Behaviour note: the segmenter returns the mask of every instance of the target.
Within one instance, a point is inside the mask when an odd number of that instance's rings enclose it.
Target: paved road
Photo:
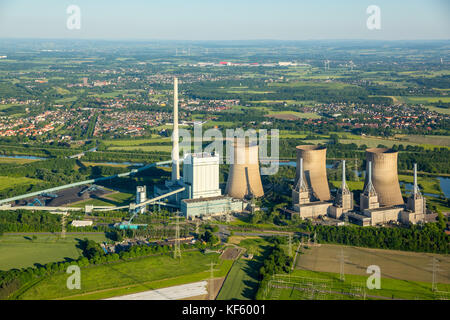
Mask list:
[[[207,280],[198,282],[176,286],[147,291],[142,292],[128,295],[115,297],[104,300],[176,300],[183,299],[191,297],[195,297],[207,294]]]

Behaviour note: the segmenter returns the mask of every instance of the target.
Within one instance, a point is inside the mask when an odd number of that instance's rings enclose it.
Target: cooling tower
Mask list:
[[[242,199],[247,198],[258,198],[264,195],[261,179],[259,165],[258,153],[259,149],[257,144],[239,143],[235,142],[233,145],[233,157],[228,177],[225,193],[234,198]]]
[[[402,196],[398,179],[397,168],[397,164],[398,152],[385,148],[372,148],[366,150],[366,163],[372,162],[372,183],[377,193],[380,206],[386,206],[403,205],[404,203]]]
[[[296,186],[300,175],[300,159],[303,158],[303,164],[304,178],[315,200],[325,201],[330,200],[330,191],[329,189],[326,171],[326,147],[323,147],[315,145],[301,145],[296,147],[297,153],[297,168],[295,182]]]

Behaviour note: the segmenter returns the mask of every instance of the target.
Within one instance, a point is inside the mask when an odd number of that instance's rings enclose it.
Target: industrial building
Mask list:
[[[326,172],[326,148],[315,145],[302,145],[296,147],[297,153],[297,166],[295,182],[295,186],[292,192],[292,197],[294,212],[302,218],[316,218],[322,215],[327,215],[329,208],[333,205],[330,194]]]
[[[315,145],[300,145],[296,147],[297,165],[295,184],[297,184],[300,174],[300,159],[303,159],[303,177],[311,193],[312,201],[327,201],[331,199],[330,191],[328,184],[326,168],[326,147]]]
[[[400,221],[404,223],[415,223],[423,221],[426,209],[425,200],[418,189],[416,167],[414,169],[414,189],[405,207],[399,184],[397,169],[398,152],[385,148],[372,148],[366,150],[366,174],[363,192],[359,196],[359,208],[354,206],[353,194],[347,186],[345,160],[342,163],[342,183],[334,198],[331,195],[327,177],[326,162],[326,147],[317,145],[300,145],[296,147],[297,166],[292,195],[292,214],[305,218],[313,219],[326,215],[335,219],[344,219],[363,226],[383,224],[393,221]],[[231,154],[232,160],[224,195],[222,195],[219,185],[219,156],[211,153],[193,153],[185,155],[183,159],[183,178],[180,174],[180,164],[178,142],[178,80],[174,79],[174,105],[172,165],[171,179],[162,186],[155,186],[155,195],[174,194],[167,198],[172,206],[179,207],[186,218],[202,217],[240,212],[251,206],[251,200],[265,195],[261,181],[257,143],[235,138]],[[146,194],[137,190],[137,202]]]
[[[330,217],[337,219],[340,219],[343,214],[353,210],[354,205],[353,204],[353,193],[349,189],[346,183],[346,176],[345,159],[342,162],[342,181],[341,186],[337,193],[334,201],[334,205],[330,207],[329,212]]]
[[[398,152],[385,148],[372,148],[366,150],[366,164],[372,163],[372,182],[375,189],[376,189],[380,206],[388,206],[403,205],[404,203],[401,192],[397,172],[397,166]]]
[[[401,212],[400,220],[404,223],[410,223],[415,224],[424,220],[426,212],[426,202],[418,187],[417,178],[417,164],[414,164],[414,178],[413,191],[407,201],[406,210]]]
[[[241,212],[245,209],[244,207],[245,203],[239,199],[234,199],[230,197],[226,196],[217,196],[213,197],[203,198],[189,199],[185,199],[181,201],[181,210],[183,214],[186,218],[191,219],[196,217],[215,216],[213,215],[229,214],[233,212]]]
[[[358,211],[354,207],[353,194],[347,186],[345,174],[345,159],[342,163],[342,183],[333,200],[329,191],[325,165],[326,157],[326,148],[318,146],[297,146],[297,167],[294,188],[292,192],[292,214],[297,214],[302,218],[308,218],[312,219],[327,215],[335,219],[348,219],[348,221],[362,226],[373,226],[394,221],[399,221],[403,223],[417,223],[423,221],[426,210],[425,198],[421,195],[417,185],[417,169],[414,165],[414,186],[413,191],[405,207],[399,184],[397,170],[397,152],[386,148],[374,148],[366,150],[366,174],[364,188],[360,195]]]
[[[222,195],[219,186],[219,161],[220,163],[219,155],[207,153],[195,153],[193,154],[189,154],[184,157],[183,164],[183,182],[186,189],[186,198],[191,199],[214,197]]]
[[[172,156],[172,165],[171,180],[165,181],[165,184],[161,186],[155,186],[154,191],[155,195],[162,195],[182,189],[185,191],[176,193],[172,196],[167,198],[169,203],[173,206],[180,208],[183,215],[187,218],[201,217],[224,214],[243,210],[244,201],[228,196],[222,196],[219,184],[219,166],[220,160],[219,155],[212,153],[193,153],[185,155],[183,159],[183,177],[181,177],[180,172],[178,124],[178,81],[175,77],[174,82],[174,107],[173,132],[172,139],[173,143]],[[257,160],[258,150],[256,145],[256,166],[247,168],[245,172],[256,177],[255,168],[257,169],[257,175],[259,179],[260,189],[255,187],[257,197],[263,195],[259,172],[259,168]],[[255,149],[251,147],[250,158],[253,159]],[[240,181],[236,175],[236,181]],[[229,190],[235,190],[234,187]]]
[[[249,141],[245,141],[245,139],[235,139],[233,146],[233,155],[225,191],[225,193],[231,197],[239,199],[246,199],[259,198],[264,195],[261,179],[259,165],[258,144]]]
[[[137,186],[136,191],[136,204],[139,204],[146,201],[147,199],[147,195],[146,186]],[[141,207],[136,210],[140,213],[145,213],[146,209],[145,205]]]

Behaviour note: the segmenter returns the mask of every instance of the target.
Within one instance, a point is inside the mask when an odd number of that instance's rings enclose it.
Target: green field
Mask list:
[[[76,291],[70,290],[66,288],[67,274],[61,273],[47,277],[20,295],[18,299],[59,299],[89,293],[91,294],[82,298],[97,299],[154,289],[162,286],[154,285],[157,280],[169,280],[164,286],[168,286],[199,281],[209,277],[209,264],[212,260],[220,265],[215,267],[220,270],[215,273],[216,277],[224,276],[231,265],[231,261],[219,260],[219,255],[215,253],[204,254],[197,251],[182,252],[182,260],[176,260],[170,255],[161,255],[139,258],[129,261],[96,266],[85,267],[81,269],[81,289]]]
[[[267,248],[268,242],[261,238],[254,239],[247,239],[243,240],[238,244],[242,247],[246,248],[248,252],[255,254],[252,260],[240,259],[235,262],[228,275],[217,297],[217,300],[230,300],[234,299],[243,300],[249,300],[254,299],[259,283],[258,278],[259,270],[262,265],[264,255]]]
[[[106,239],[103,233],[94,234],[78,235],[66,234],[65,239],[61,239],[58,234],[36,234],[37,240],[32,240],[32,234],[17,235],[5,234],[0,237],[0,270],[8,270],[12,268],[32,267],[35,263],[44,264],[51,262],[62,261],[67,258],[76,259],[81,255],[81,250],[76,247],[78,243],[77,239],[81,239],[88,238],[97,241],[105,241]]]
[[[427,145],[445,146],[450,147],[450,136],[444,136],[432,135],[428,136],[422,135],[396,135],[395,138],[401,140],[405,140],[408,142],[399,141],[399,144],[404,144],[415,143]]]
[[[161,142],[170,142],[172,138],[168,137],[160,137],[156,135],[151,138],[145,139],[136,139],[124,140],[120,139],[116,140],[102,140],[102,144],[103,143],[108,146],[136,146],[148,143]]]
[[[112,150],[117,150],[132,151],[134,150],[147,152],[154,151],[171,152],[173,146],[169,145],[155,145],[153,146],[118,146],[110,147],[107,149]]]
[[[268,288],[267,295],[259,298],[282,300],[305,300],[309,299],[320,300],[351,300],[355,299],[359,300],[366,299],[374,300],[387,299],[405,299],[409,300],[422,299],[433,300],[443,298],[449,298],[448,285],[442,284],[438,284],[438,289],[444,292],[433,292],[431,289],[431,283],[415,281],[411,281],[392,279],[381,277],[381,289],[367,289],[366,284],[368,276],[353,275],[345,274],[345,281],[340,281],[340,273],[318,272],[306,270],[294,270],[289,276],[279,277],[284,281],[280,282],[274,281]]]
[[[292,111],[270,111],[268,115],[270,117],[278,117],[282,115],[290,115],[294,116],[298,118],[315,119],[321,118],[320,117],[320,116],[314,113],[307,113]]]
[[[433,143],[424,143],[419,140],[418,142],[414,142],[413,138],[409,139],[401,140],[387,139],[371,137],[362,137],[358,139],[339,139],[339,143],[348,144],[354,143],[359,146],[364,145],[370,148],[378,147],[380,144],[390,148],[394,145],[398,145],[403,144],[404,146],[408,145],[421,146],[427,149],[440,148],[438,147],[448,146],[448,139],[437,139],[433,141],[428,139],[428,141]],[[308,142],[317,143],[321,141],[313,140],[308,140]]]
[[[40,182],[39,180],[25,177],[18,177],[0,176],[0,190],[8,189],[13,188],[20,185],[26,185],[30,186],[36,184]]]
[[[22,164],[28,163],[32,162],[37,161],[39,160],[29,159],[11,158],[1,157],[0,155],[0,163],[19,164],[17,165]]]

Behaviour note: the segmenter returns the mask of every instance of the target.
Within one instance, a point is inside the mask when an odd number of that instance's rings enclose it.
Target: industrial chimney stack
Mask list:
[[[173,101],[174,99],[173,122],[173,130],[172,139],[173,143],[172,156],[172,181],[177,181],[180,179],[179,156],[179,143],[178,120],[178,80],[175,76],[174,81],[174,94]]]

